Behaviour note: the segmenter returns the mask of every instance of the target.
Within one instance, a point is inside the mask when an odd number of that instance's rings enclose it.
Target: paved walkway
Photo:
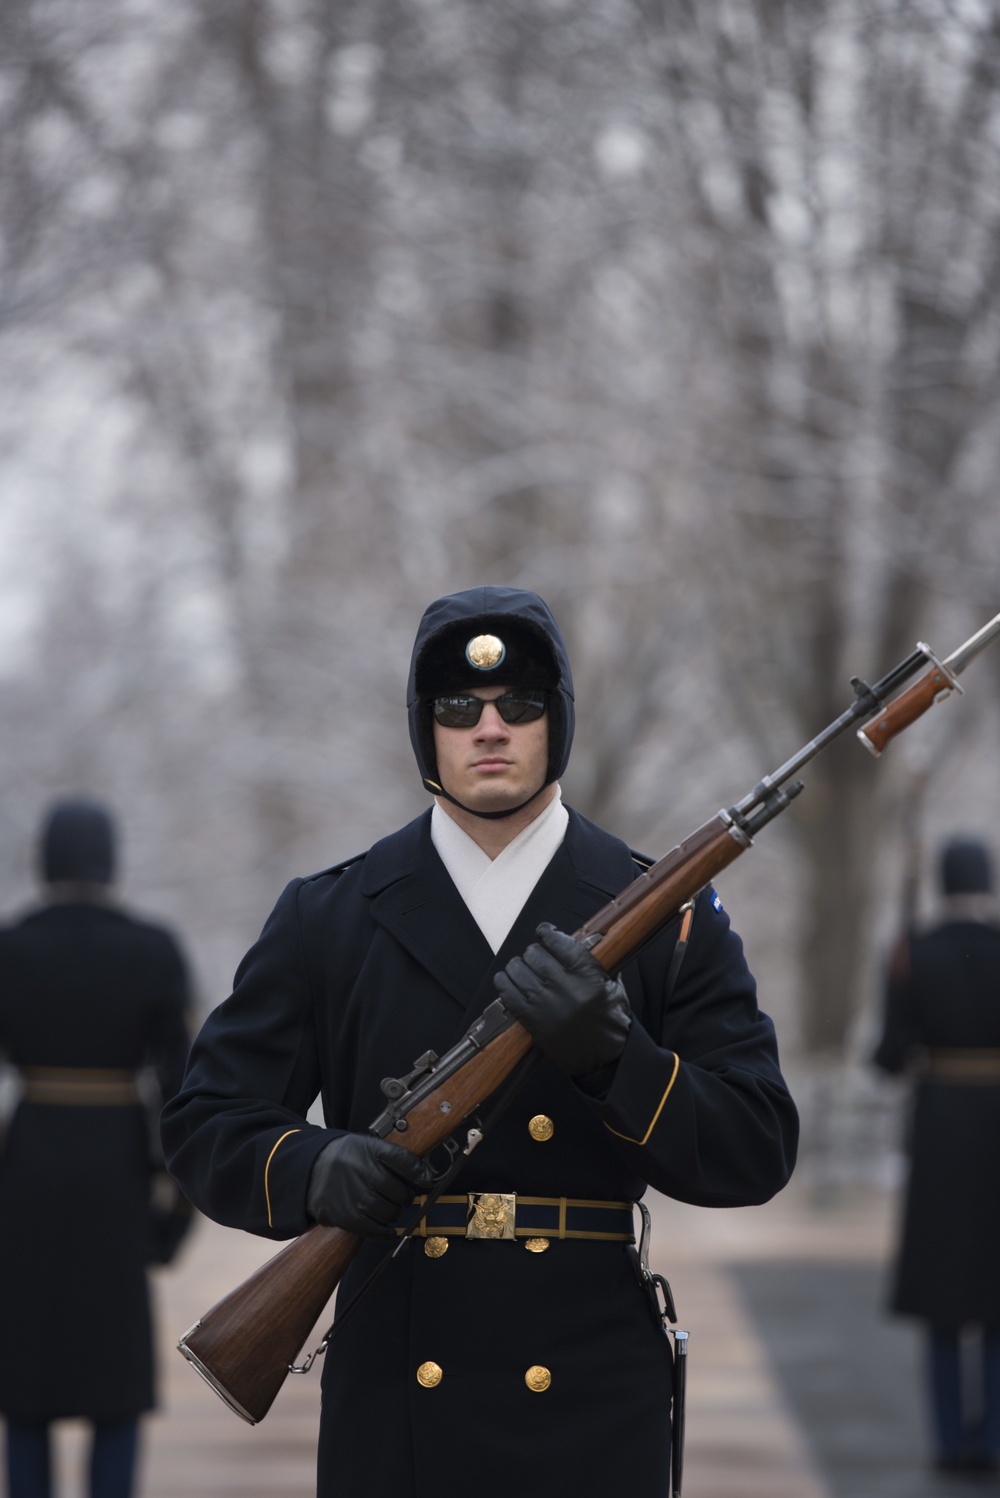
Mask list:
[[[883,1380],[896,1391],[895,1402],[871,1402],[882,1375],[876,1359],[866,1387],[853,1362],[861,1343],[846,1334],[858,1304],[873,1336],[885,1325],[878,1304],[878,1287],[891,1239],[892,1201],[880,1193],[859,1194],[821,1208],[795,1185],[766,1208],[706,1211],[655,1199],[653,1265],[670,1276],[682,1325],[691,1332],[685,1498],[915,1498],[926,1493],[948,1498],[953,1489],[925,1477],[911,1343],[905,1332],[879,1345],[876,1355],[890,1358]],[[201,1221],[179,1265],[157,1274],[164,1409],[147,1423],[143,1498],[311,1498],[319,1396],[318,1372],[287,1381],[266,1421],[252,1429],[230,1413],[173,1349],[177,1338],[204,1310],[273,1252],[273,1246]],[[60,1436],[61,1465],[67,1478],[60,1498],[82,1498],[78,1469],[83,1430],[69,1425]],[[889,1459],[880,1432],[883,1419],[897,1428]]]
[[[734,1265],[767,1266],[777,1260],[808,1263],[832,1256],[842,1262],[870,1262],[887,1252],[890,1204],[883,1198],[867,1196],[841,1201],[835,1209],[821,1209],[798,1187],[793,1187],[763,1208],[709,1211],[658,1199],[653,1210],[657,1263],[670,1277],[681,1325],[689,1329],[688,1424],[683,1498],[834,1498],[834,1491],[816,1460],[808,1432],[798,1419],[747,1301],[732,1270]]]

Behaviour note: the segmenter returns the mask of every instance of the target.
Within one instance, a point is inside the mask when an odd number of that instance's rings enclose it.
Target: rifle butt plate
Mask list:
[[[248,1412],[240,1402],[228,1391],[191,1348],[186,1340],[193,1335],[203,1323],[199,1320],[183,1334],[177,1345],[179,1350],[189,1362],[195,1370],[209,1385],[230,1409],[250,1425],[258,1424],[258,1418]]]

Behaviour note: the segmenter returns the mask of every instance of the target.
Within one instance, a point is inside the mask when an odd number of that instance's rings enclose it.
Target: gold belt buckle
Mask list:
[[[473,1192],[468,1194],[466,1238],[475,1239],[513,1240],[515,1236],[516,1206],[516,1193],[481,1193]]]

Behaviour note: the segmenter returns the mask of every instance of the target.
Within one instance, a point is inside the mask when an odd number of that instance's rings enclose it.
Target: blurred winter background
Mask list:
[[[743,793],[850,703],[852,674],[875,679],[922,638],[946,654],[1000,608],[1000,11],[988,0],[420,0],[5,0],[0,28],[0,914],[31,900],[37,819],[53,794],[83,791],[109,800],[124,823],[124,897],[176,925],[193,954],[202,1003],[215,1004],[285,881],[358,852],[425,806],[408,746],[402,696],[415,621],[431,597],[490,580],[538,590],[566,628],[577,680],[580,729],[565,795],[580,809],[655,856]],[[922,914],[934,908],[928,864],[943,833],[980,829],[1000,847],[1000,646],[969,670],[966,698],[938,706],[877,764],[849,737],[810,770],[802,799],[719,884],[747,947],[805,1109],[811,1168],[826,1180],[893,1170],[896,1093],[866,1071],[882,964],[914,872]]]

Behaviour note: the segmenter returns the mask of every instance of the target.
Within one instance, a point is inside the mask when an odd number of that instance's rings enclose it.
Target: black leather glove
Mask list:
[[[537,942],[529,946],[523,957],[515,957],[493,980],[506,1008],[531,1034],[540,1051],[571,1076],[585,1076],[616,1060],[623,1050],[632,1018],[623,984],[610,978],[589,951],[579,942],[545,922],[536,929]]]
[[[313,1163],[307,1190],[307,1211],[317,1222],[337,1226],[361,1235],[387,1237],[392,1235],[392,1223],[419,1191],[429,1189],[433,1181],[433,1170],[423,1159],[372,1134],[348,1133],[333,1140],[322,1150]]]

